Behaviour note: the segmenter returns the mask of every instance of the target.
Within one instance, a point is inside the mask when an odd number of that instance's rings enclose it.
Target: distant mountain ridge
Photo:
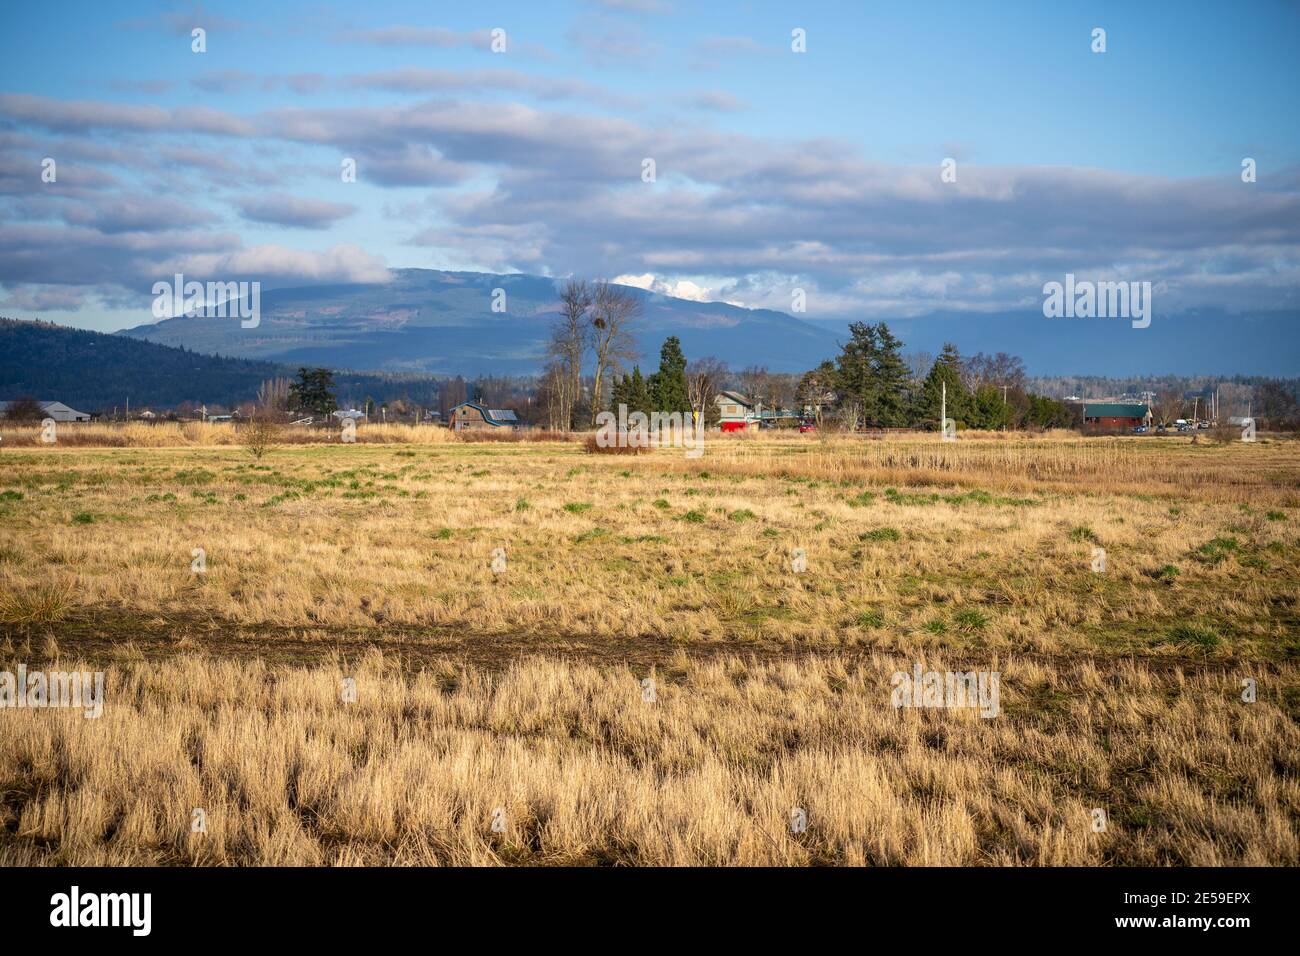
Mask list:
[[[79,410],[89,412],[124,409],[128,401],[133,408],[171,408],[186,401],[231,407],[254,399],[259,385],[268,378],[294,377],[297,368],[269,362],[210,355],[125,337],[36,322],[0,318],[0,401],[24,397],[61,401]],[[334,375],[340,400],[370,396],[378,402],[402,396],[426,405],[434,402],[438,385],[430,378],[410,379],[341,371]]]
[[[1234,375],[1288,377],[1300,374],[1300,313],[1293,311],[1233,314],[1216,311],[1191,311],[1174,314],[1161,313],[1158,297],[1150,328],[1134,329],[1128,320],[1071,318],[1047,319],[1039,309],[997,314],[939,313],[885,320],[894,334],[904,341],[904,352],[938,354],[946,341],[954,343],[962,354],[1007,352],[1021,357],[1031,374],[1041,376],[1151,377],[1164,375],[1229,377]],[[847,322],[812,320],[841,341],[847,338]]]
[[[281,363],[444,375],[529,374],[541,369],[552,322],[558,313],[556,280],[540,276],[406,269],[394,271],[392,282],[372,285],[336,285],[262,291],[259,327],[246,330],[234,319],[173,318],[124,330],[116,334],[198,351]],[[774,371],[801,372],[836,354],[838,336],[828,329],[773,310],[742,308],[725,303],[692,301],[631,288],[643,303],[637,334],[643,365],[653,365],[663,339],[676,334],[690,359],[713,355],[736,368],[762,364]],[[495,289],[504,291],[505,312],[491,311]]]

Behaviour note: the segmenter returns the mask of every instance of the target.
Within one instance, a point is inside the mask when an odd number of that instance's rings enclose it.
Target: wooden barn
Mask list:
[[[449,427],[456,431],[479,430],[490,430],[502,428],[514,429],[520,427],[515,411],[507,409],[489,409],[479,404],[466,402],[455,406],[450,411]]]

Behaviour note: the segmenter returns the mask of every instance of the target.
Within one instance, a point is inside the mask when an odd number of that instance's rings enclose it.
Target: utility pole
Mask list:
[[[941,437],[946,439],[946,381],[941,381]]]

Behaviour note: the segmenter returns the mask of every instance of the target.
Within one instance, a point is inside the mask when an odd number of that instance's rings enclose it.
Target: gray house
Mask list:
[[[57,422],[89,422],[91,417],[88,413],[78,411],[61,402],[49,400],[50,401],[38,401],[43,413],[43,417],[52,419]],[[9,407],[13,402],[3,400],[0,404],[0,416],[6,415]]]

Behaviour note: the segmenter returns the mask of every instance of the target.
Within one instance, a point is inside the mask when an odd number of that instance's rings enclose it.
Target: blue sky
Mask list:
[[[422,267],[608,276],[690,297],[790,309],[792,289],[806,289],[809,317],[897,317],[939,311],[980,314],[1036,308],[1043,281],[1074,274],[1155,282],[1166,309],[1295,310],[1300,213],[1299,4],[1274,0],[1245,3],[694,3],[683,0],[581,0],[569,3],[58,3],[4,6],[0,38],[0,312],[110,330],[149,321],[150,284],[183,269],[188,279],[258,279],[271,287],[342,281],[383,281],[387,268]],[[1257,160],[1259,182],[1241,183],[1242,157]],[[357,182],[340,181],[341,158],[357,159]],[[939,163],[957,160],[957,183],[940,183]],[[206,29],[207,52],[192,53],[190,29]],[[57,160],[58,181],[41,182],[42,158]],[[656,159],[657,182],[641,181],[641,158]],[[807,31],[807,53],[790,51],[794,27]],[[488,49],[491,29],[506,30],[505,53]],[[1093,28],[1106,29],[1106,53],[1090,51]]]

